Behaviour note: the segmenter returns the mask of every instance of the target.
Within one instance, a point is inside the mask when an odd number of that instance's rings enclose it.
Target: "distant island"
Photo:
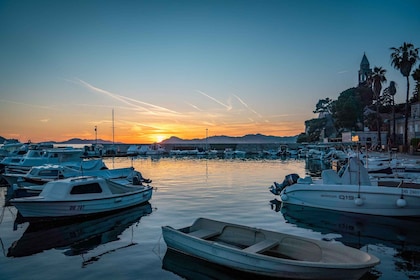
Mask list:
[[[168,139],[162,141],[160,144],[164,145],[167,144],[201,144],[205,143],[212,144],[231,144],[252,143],[256,144],[263,143],[296,143],[298,136],[287,136],[283,137],[277,136],[270,136],[259,134],[249,134],[244,136],[239,137],[223,136],[225,135],[217,136],[213,136],[206,138],[198,139],[200,138],[192,139],[183,139],[173,136]],[[60,144],[86,144],[86,145],[98,143],[99,144],[113,144],[113,142],[111,141],[99,139],[87,139],[73,138],[68,140],[59,142],[55,141],[45,141],[45,143]],[[0,136],[0,144],[9,139]],[[143,144],[141,143],[127,143],[115,142],[115,144]]]

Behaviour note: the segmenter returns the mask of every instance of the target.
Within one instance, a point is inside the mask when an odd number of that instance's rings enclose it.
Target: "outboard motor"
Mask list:
[[[271,192],[275,195],[279,195],[284,188],[291,185],[295,184],[299,178],[300,178],[298,174],[293,173],[293,174],[286,175],[284,181],[280,184],[276,182],[270,187],[270,192]]]

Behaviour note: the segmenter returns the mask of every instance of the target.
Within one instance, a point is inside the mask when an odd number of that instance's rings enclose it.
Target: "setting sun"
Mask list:
[[[156,137],[156,142],[159,143],[163,141],[166,137],[162,135],[156,135],[155,139]]]

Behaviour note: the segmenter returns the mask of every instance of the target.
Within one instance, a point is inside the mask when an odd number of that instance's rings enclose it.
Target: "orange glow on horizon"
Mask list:
[[[174,136],[185,140],[200,139],[205,139],[206,137],[219,136],[241,137],[250,134],[261,134],[269,136],[277,136],[281,137],[298,135],[304,131],[304,124],[300,122],[292,122],[288,123],[279,123],[275,124],[271,123],[263,124],[226,124],[219,126],[210,126],[206,127],[201,125],[180,125],[156,124],[149,127],[143,127],[134,129],[129,125],[116,124],[113,138],[112,131],[112,127],[108,123],[97,126],[97,131],[94,130],[94,126],[90,124],[86,125],[84,130],[76,126],[61,126],[57,127],[49,126],[44,126],[43,129],[34,129],[33,131],[23,130],[25,134],[16,132],[11,133],[10,131],[0,132],[0,136],[9,139],[17,139],[22,142],[26,142],[29,140],[34,143],[50,141],[61,142],[76,138],[84,140],[92,140],[93,144],[96,138],[101,140],[118,143],[135,144],[146,144],[159,143]]]

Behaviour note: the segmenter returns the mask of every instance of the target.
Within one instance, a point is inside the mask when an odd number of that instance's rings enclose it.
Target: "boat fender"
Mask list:
[[[355,205],[359,206],[363,205],[364,202],[363,201],[360,197],[356,198],[354,201]]]
[[[405,199],[404,198],[401,198],[397,199],[396,203],[397,207],[402,208],[408,205],[407,204],[407,203]]]
[[[288,198],[287,194],[283,193],[281,196],[281,200],[283,201],[287,201],[288,199]]]

